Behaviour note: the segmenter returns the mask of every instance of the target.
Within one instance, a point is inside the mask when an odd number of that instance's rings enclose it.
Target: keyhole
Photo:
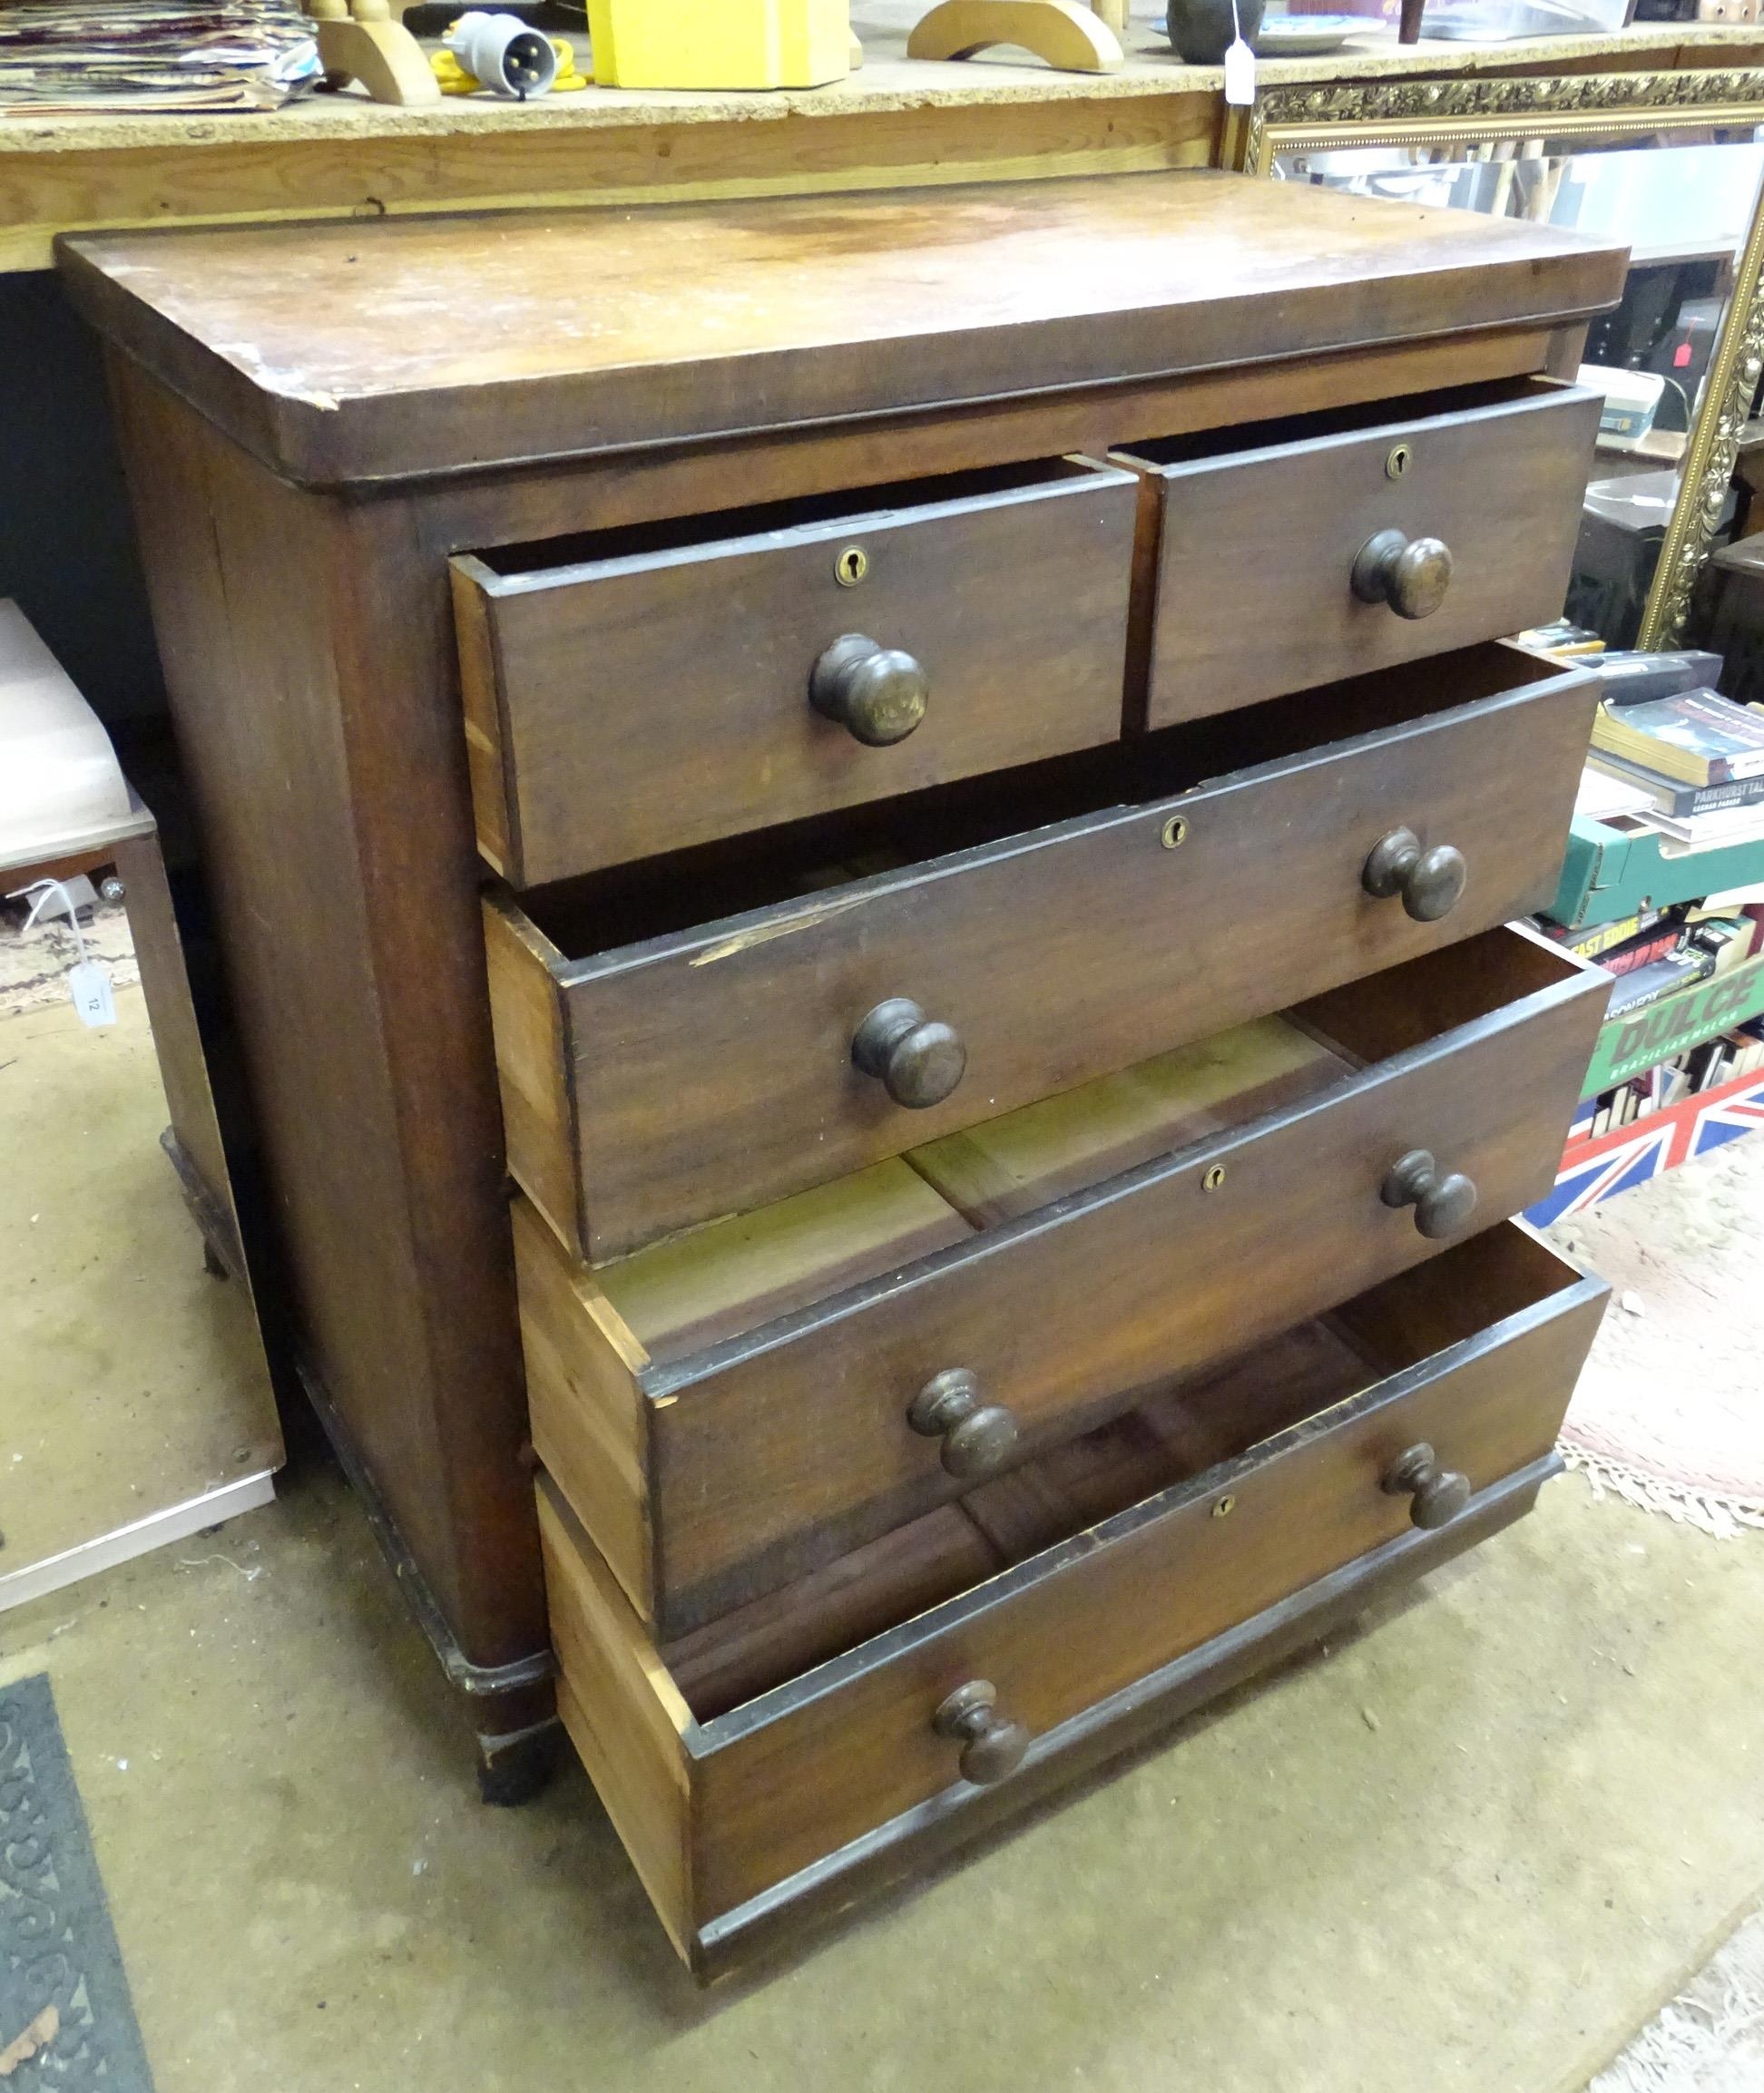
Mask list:
[[[861,582],[867,573],[869,562],[867,553],[860,546],[848,546],[838,554],[836,563],[836,578],[840,586],[853,586]]]
[[[1385,468],[1387,476],[1393,481],[1402,478],[1408,469],[1412,459],[1412,450],[1407,443],[1399,443],[1392,448],[1387,458]]]

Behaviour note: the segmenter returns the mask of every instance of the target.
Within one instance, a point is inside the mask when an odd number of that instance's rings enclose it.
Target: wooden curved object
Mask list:
[[[1098,73],[1118,69],[1124,60],[1120,40],[1094,11],[1074,0],[942,0],[913,28],[907,43],[907,56],[917,59],[959,60],[1000,44],[1024,47],[1055,69]]]
[[[407,106],[439,103],[440,86],[421,46],[401,20],[393,19],[386,0],[358,0],[352,9],[341,0],[309,0],[306,10],[312,18],[320,60],[328,84],[336,87],[356,79],[376,102]]]

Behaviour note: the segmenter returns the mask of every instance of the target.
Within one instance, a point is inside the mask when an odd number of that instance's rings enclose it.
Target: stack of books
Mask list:
[[[296,0],[220,0],[215,5],[173,5],[171,0],[125,0],[102,9],[64,0],[24,0],[23,5],[0,6],[0,115],[246,111],[276,108],[318,83],[320,71],[312,24]]]
[[[1690,1048],[1627,1081],[1583,1102],[1570,1129],[1569,1146],[1598,1138],[1675,1106],[1692,1097],[1717,1091],[1742,1077],[1764,1071],[1764,1019],[1754,1019],[1729,1032]]]
[[[1662,836],[1661,855],[1679,855],[1764,838],[1764,710],[1735,703],[1710,688],[1690,688],[1661,696],[1631,698],[1620,684],[1608,687],[1594,722],[1585,799],[1599,807],[1598,819],[1633,820]]]
[[[1719,909],[1708,904],[1647,910],[1618,923],[1574,933],[1543,921],[1538,926],[1554,940],[1618,976],[1608,1008],[1608,1019],[1629,1016],[1686,987],[1724,973],[1752,956],[1764,937],[1764,924],[1745,912],[1750,890],[1744,895],[1723,898]]]

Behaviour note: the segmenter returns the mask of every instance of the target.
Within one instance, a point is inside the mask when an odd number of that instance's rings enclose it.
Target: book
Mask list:
[[[1637,937],[1601,954],[1597,963],[1612,973],[1622,975],[1671,954],[1678,946],[1683,927],[1676,923],[1667,923],[1642,933]]]
[[[1620,787],[1629,787],[1651,811],[1681,820],[1710,814],[1764,806],[1764,773],[1716,785],[1692,786],[1601,749],[1592,750],[1587,766]],[[1614,796],[1608,803],[1613,812],[1637,811],[1632,804],[1620,805]],[[1595,807],[1582,807],[1577,799],[1576,810],[1601,818]]]
[[[1699,690],[1622,706],[1602,700],[1593,720],[1592,747],[1676,780],[1696,786],[1717,785],[1764,774],[1764,713],[1739,705],[1710,690]]]
[[[1715,972],[1715,954],[1699,950],[1677,953],[1651,962],[1617,979],[1608,1010],[1608,1019],[1630,1015],[1688,985],[1706,979]]]
[[[1662,836],[1662,851],[1670,856],[1684,851],[1720,847],[1764,839],[1764,803],[1752,807],[1695,816],[1681,819],[1657,812],[1631,817]]]
[[[1669,920],[1669,912],[1658,909],[1647,909],[1605,923],[1573,929],[1545,920],[1539,921],[1538,927],[1544,934],[1581,958],[1593,960],[1626,943],[1632,937]],[[1672,917],[1674,938],[1679,925]]]
[[[1722,657],[1702,650],[1682,650],[1669,651],[1606,651],[1597,663],[1602,698],[1610,704],[1622,706],[1667,697],[1694,689],[1712,688],[1722,670]]]

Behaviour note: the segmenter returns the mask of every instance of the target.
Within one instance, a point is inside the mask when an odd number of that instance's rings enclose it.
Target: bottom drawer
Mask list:
[[[858,1550],[830,1567],[658,1649],[549,1480],[540,1481],[540,1506],[564,1720],[677,1947],[701,1973],[715,1973],[819,1908],[848,1905],[868,1874],[896,1875],[1170,1716],[1357,1610],[1382,1584],[1410,1576],[1523,1512],[1553,1467],[1554,1436],[1607,1294],[1522,1226],[1482,1234],[1215,1371],[1167,1386],[1108,1424]]]

